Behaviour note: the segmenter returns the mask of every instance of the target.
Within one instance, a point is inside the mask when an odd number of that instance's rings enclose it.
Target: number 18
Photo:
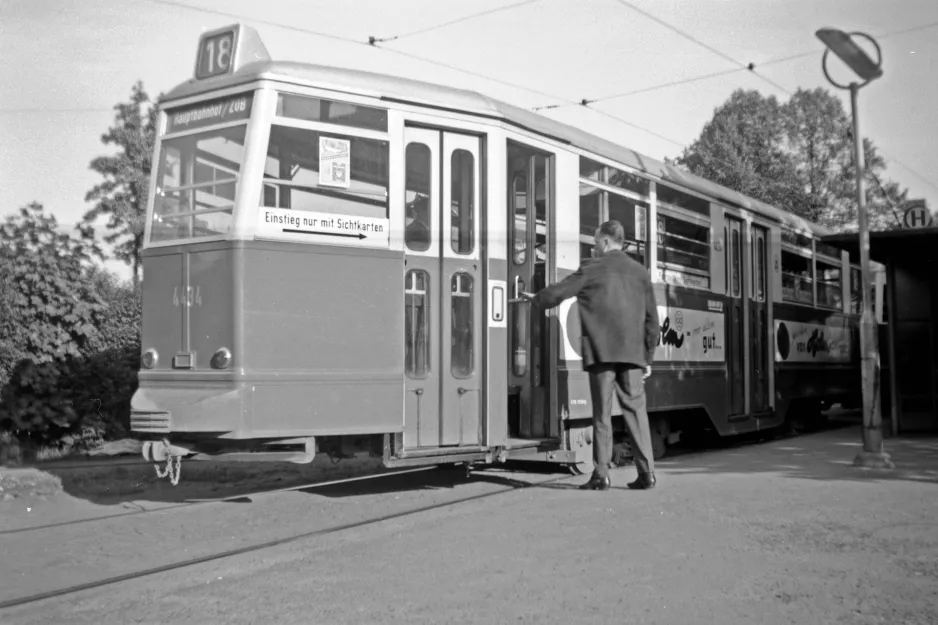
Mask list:
[[[231,35],[226,35],[220,38],[207,40],[205,47],[205,51],[207,54],[207,61],[206,74],[211,75],[218,72],[224,72],[228,70],[231,64],[232,44],[232,39]]]

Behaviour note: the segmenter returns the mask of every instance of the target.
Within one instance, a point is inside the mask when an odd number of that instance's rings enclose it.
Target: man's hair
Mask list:
[[[607,237],[617,244],[622,245],[625,241],[624,228],[620,222],[616,220],[609,220],[601,225],[599,228],[599,235]]]

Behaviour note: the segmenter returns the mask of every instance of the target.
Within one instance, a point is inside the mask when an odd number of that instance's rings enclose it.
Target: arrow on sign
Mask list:
[[[327,232],[309,231],[294,229],[282,229],[282,232],[289,233],[295,233],[316,235],[333,236],[355,238],[360,240],[366,238],[366,235],[361,233],[357,234],[351,234]]]

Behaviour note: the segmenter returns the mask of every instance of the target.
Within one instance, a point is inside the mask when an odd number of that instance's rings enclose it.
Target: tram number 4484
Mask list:
[[[183,290],[183,298],[181,301],[179,295],[180,287],[174,287],[172,303],[174,307],[178,307],[183,301],[189,307],[195,305],[200,307],[202,303],[200,288],[199,286],[194,287],[190,286]]]

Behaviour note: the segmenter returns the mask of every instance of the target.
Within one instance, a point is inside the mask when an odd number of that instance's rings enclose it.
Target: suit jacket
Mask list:
[[[659,326],[655,296],[648,273],[645,268],[622,251],[615,250],[595,259],[587,259],[575,273],[537,293],[532,304],[538,308],[551,308],[571,297],[577,296],[582,330],[582,355],[585,368],[601,363],[623,363],[641,367],[652,364],[659,336]]]

